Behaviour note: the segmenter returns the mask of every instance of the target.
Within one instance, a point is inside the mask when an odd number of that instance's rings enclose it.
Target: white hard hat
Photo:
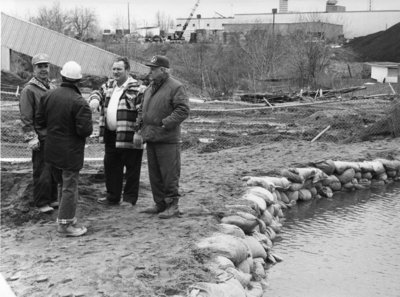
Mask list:
[[[77,62],[73,61],[69,61],[65,63],[60,73],[63,76],[70,79],[77,80],[82,78],[81,69],[81,67]]]

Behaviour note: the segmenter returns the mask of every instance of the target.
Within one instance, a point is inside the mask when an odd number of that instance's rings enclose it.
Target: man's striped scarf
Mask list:
[[[118,148],[134,148],[133,143],[133,136],[137,126],[136,121],[138,114],[138,110],[141,103],[138,97],[138,90],[139,84],[133,78],[129,78],[126,86],[119,100],[117,112],[116,146]],[[99,125],[100,131],[100,139],[104,140],[104,130],[106,126],[106,118],[108,105],[116,85],[116,81],[112,79],[101,86],[100,90],[93,91],[89,97],[89,102],[94,99],[99,100],[101,108],[100,109]]]

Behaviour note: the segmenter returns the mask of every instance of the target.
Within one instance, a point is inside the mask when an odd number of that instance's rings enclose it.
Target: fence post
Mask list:
[[[397,89],[396,87],[397,91],[397,94],[400,94],[400,64],[398,64],[398,68],[397,81]]]

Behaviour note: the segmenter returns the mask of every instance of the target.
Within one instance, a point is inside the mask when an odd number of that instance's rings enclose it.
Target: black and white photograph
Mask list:
[[[0,297],[400,297],[400,0],[90,0],[1,0],[0,164],[1,168],[0,221]]]

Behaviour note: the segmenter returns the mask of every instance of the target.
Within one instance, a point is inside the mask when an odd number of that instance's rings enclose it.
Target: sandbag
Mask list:
[[[285,192],[279,192],[280,194],[281,201],[287,204],[291,201],[289,199]]]
[[[308,167],[304,168],[291,168],[288,170],[299,175],[304,180],[310,179],[314,178],[318,171],[319,172],[320,171],[318,168]]]
[[[380,159],[376,159],[373,161],[377,161],[383,164],[383,165],[387,172],[388,169],[389,170],[397,171],[400,170],[400,160],[392,160]]]
[[[277,203],[273,205],[274,211],[273,216],[277,217],[282,218],[284,217],[280,204]]]
[[[262,212],[259,208],[257,203],[253,201],[242,199],[237,201],[235,201],[239,204],[229,205],[225,205],[228,209],[228,213],[225,215],[234,215],[238,212],[243,212],[252,214],[254,216],[258,217]]]
[[[266,272],[264,267],[265,263],[264,259],[262,258],[254,258],[254,274],[258,279],[262,279],[266,278]]]
[[[352,168],[350,168],[343,171],[343,173],[338,176],[339,181],[343,184],[345,184],[351,182],[355,175],[355,170]]]
[[[246,181],[246,185],[249,186],[259,186],[264,188],[272,192],[273,191],[275,190],[275,187],[273,183],[267,179],[260,177],[245,176],[241,179],[244,181]]]
[[[251,214],[239,211],[236,215],[229,216],[222,218],[221,222],[223,223],[235,225],[239,227],[246,233],[251,233],[253,230],[258,224],[258,222],[257,217]]]
[[[298,191],[288,191],[286,192],[285,192],[290,202],[293,201],[297,201],[299,197],[298,195],[299,195]]]
[[[243,230],[239,227],[235,225],[231,224],[226,224],[222,223],[217,225],[218,229],[221,233],[230,235],[238,237],[243,239],[245,238],[245,234]]]
[[[266,231],[266,235],[268,235],[268,237],[272,240],[270,241],[274,241],[274,240],[276,237],[276,233],[273,228],[269,227],[270,226],[267,226]]]
[[[230,267],[235,268],[235,266],[233,262],[229,259],[226,257],[217,255],[212,261],[215,266],[216,264],[217,269],[225,270]]]
[[[260,186],[265,188],[272,192],[276,189],[274,188],[281,189],[287,189],[290,185],[290,183],[288,179],[284,177],[271,177],[267,176],[259,177],[251,177],[247,176],[241,179],[246,181],[247,185],[256,186]]]
[[[376,178],[377,180],[381,180],[386,181],[388,178],[387,174],[385,173],[387,172],[383,172],[383,173],[377,175]]]
[[[249,287],[252,289],[246,289],[246,297],[262,297],[263,295],[263,289],[261,284],[257,282],[251,282]]]
[[[267,204],[265,200],[259,196],[256,195],[251,193],[246,193],[241,197],[242,199],[251,201],[257,204],[257,205],[261,212],[263,212],[266,210]]]
[[[254,238],[262,245],[266,252],[272,249],[273,245],[272,241],[269,236],[270,235],[260,233],[258,232],[253,232],[251,236]]]
[[[362,173],[362,179],[366,179],[371,180],[373,176],[372,173],[373,172],[366,172]]]
[[[273,203],[274,203],[275,199],[272,193],[272,192],[265,188],[258,186],[254,186],[246,189],[245,193],[250,194],[252,194],[260,197],[265,200],[265,201],[267,204],[267,206]]]
[[[244,288],[239,281],[234,278],[232,278],[223,283],[216,284],[212,283],[200,282],[189,287],[189,297],[246,297],[246,292]]]
[[[382,163],[378,161],[363,161],[365,162],[360,162],[359,165],[362,172],[371,172],[377,174],[379,174],[385,172],[385,169]]]
[[[260,220],[261,220],[267,225],[265,226],[270,226],[272,222],[273,218],[273,216],[268,210],[266,211],[260,216]]]
[[[275,233],[279,233],[280,232],[282,228],[282,224],[280,223],[275,219],[273,219],[271,225],[269,227],[273,229]]]
[[[312,197],[315,197],[318,193],[317,189],[315,187],[311,187],[309,190],[311,193]]]
[[[237,265],[236,269],[246,274],[250,274],[252,273],[254,269],[254,264],[253,259],[251,256]]]
[[[333,192],[331,188],[327,186],[323,186],[325,187],[322,187],[320,191],[319,192],[319,193],[322,197],[331,198],[333,197]]]
[[[386,170],[386,173],[388,177],[392,178],[397,176],[397,171],[395,170]]]
[[[326,160],[322,161],[312,162],[311,165],[321,170],[326,174],[328,175],[332,175],[334,173],[335,169],[335,163],[331,160]]]
[[[303,188],[304,186],[304,184],[302,183],[291,183],[288,189],[290,191],[297,191]]]
[[[358,162],[337,161],[336,161],[334,161],[335,167],[335,171],[340,175],[345,171],[348,169],[354,169],[354,171],[359,171],[361,170],[360,166]]]
[[[308,201],[312,199],[312,195],[310,191],[311,190],[306,189],[302,189],[298,191],[298,196],[299,200],[306,201]]]
[[[223,256],[229,259],[236,265],[240,263],[248,257],[250,253],[246,244],[241,238],[235,237],[231,235],[223,234],[216,234],[212,236],[201,240],[197,244],[198,249],[207,249],[216,254],[217,255]]]
[[[244,240],[248,247],[250,251],[253,258],[262,257],[260,258],[266,259],[267,255],[267,254],[265,250],[261,244],[255,237],[251,236],[246,236],[246,238]]]
[[[296,183],[300,183],[300,184],[304,182],[304,177],[301,176],[297,173],[293,171],[295,169],[284,169],[282,170],[281,171],[281,176],[285,177],[286,178],[291,182]]]
[[[251,274],[245,273],[235,268],[227,268],[226,272],[228,273],[241,284],[243,288],[246,288],[250,283],[252,276]]]

